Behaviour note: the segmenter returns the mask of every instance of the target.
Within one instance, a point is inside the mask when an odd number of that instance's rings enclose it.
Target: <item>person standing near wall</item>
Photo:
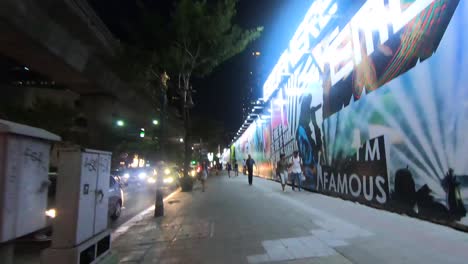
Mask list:
[[[236,161],[234,161],[234,168],[235,176],[238,176],[239,171],[238,162]]]
[[[301,191],[302,186],[302,167],[303,163],[298,151],[294,151],[293,154],[291,166],[291,173],[292,189],[294,192],[295,188],[295,184],[297,183],[298,190]]]
[[[285,187],[287,183],[288,173],[288,164],[286,159],[285,154],[281,153],[280,155],[280,159],[277,163],[277,173],[278,177],[279,177],[283,192],[285,192]]]
[[[250,154],[249,153],[248,158],[246,161],[246,166],[248,174],[248,179],[249,185],[252,185],[253,177],[253,168],[254,164],[256,168],[256,166],[255,161],[252,159]]]
[[[230,174],[232,169],[232,167],[229,161],[226,165],[226,170],[227,168],[229,178],[230,178]]]

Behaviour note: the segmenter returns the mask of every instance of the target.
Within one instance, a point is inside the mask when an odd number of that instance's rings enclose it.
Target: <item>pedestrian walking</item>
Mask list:
[[[253,177],[253,166],[257,167],[256,166],[256,164],[254,160],[252,159],[250,154],[249,153],[248,158],[246,161],[246,166],[248,174],[248,179],[249,185],[252,185]]]
[[[287,162],[285,154],[281,153],[283,154],[280,154],[280,159],[277,163],[277,176],[279,177],[283,192],[285,192],[285,187],[287,183],[288,173],[288,162]]]
[[[226,165],[228,173],[229,179],[230,177],[230,175],[232,168],[231,164],[228,162]]]
[[[205,192],[205,186],[208,175],[208,166],[206,162],[204,161],[202,162],[201,175],[200,179],[202,186],[202,192]]]
[[[292,189],[294,192],[296,183],[297,183],[298,190],[301,191],[302,185],[302,174],[303,170],[302,169],[303,165],[302,160],[300,156],[298,151],[294,151],[293,154],[291,166],[291,173]]]
[[[239,170],[237,160],[236,162],[235,160],[234,165],[235,176],[238,176]]]

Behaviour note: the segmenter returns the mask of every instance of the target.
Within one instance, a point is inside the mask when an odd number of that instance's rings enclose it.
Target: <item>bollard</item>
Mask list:
[[[156,190],[155,208],[154,213],[154,217],[157,217],[164,216],[164,207],[163,194],[163,190],[158,186]]]

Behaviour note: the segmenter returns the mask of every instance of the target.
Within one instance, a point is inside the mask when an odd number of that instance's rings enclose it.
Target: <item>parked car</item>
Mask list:
[[[48,209],[45,213],[47,217],[47,227],[33,234],[33,241],[49,241],[51,237],[52,231],[52,225],[53,219],[60,216],[60,212],[56,211],[55,204],[57,181],[57,173],[53,171],[49,173],[49,179],[50,183],[48,191]],[[109,183],[108,198],[109,196],[108,213],[110,220],[115,220],[119,218],[124,204],[124,194],[120,184],[115,178],[116,176],[109,176]]]
[[[111,219],[115,220],[119,218],[121,214],[121,211],[123,206],[124,196],[122,188],[120,183],[116,181],[114,177],[110,177],[109,192],[108,198],[109,197],[108,213]]]

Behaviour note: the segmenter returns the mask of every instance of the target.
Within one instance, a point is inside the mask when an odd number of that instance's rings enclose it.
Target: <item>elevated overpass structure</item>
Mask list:
[[[28,67],[32,71],[38,72],[48,77],[58,84],[63,86],[80,95],[83,105],[87,107],[88,127],[98,127],[104,125],[112,125],[116,118],[123,118],[142,125],[149,124],[149,120],[158,116],[158,107],[157,102],[152,102],[147,99],[121,80],[112,70],[112,60],[119,53],[120,43],[110,32],[86,0],[2,0],[0,6],[0,54],[7,56]],[[169,119],[174,121],[175,130],[183,125],[177,123],[177,118],[173,117]]]

